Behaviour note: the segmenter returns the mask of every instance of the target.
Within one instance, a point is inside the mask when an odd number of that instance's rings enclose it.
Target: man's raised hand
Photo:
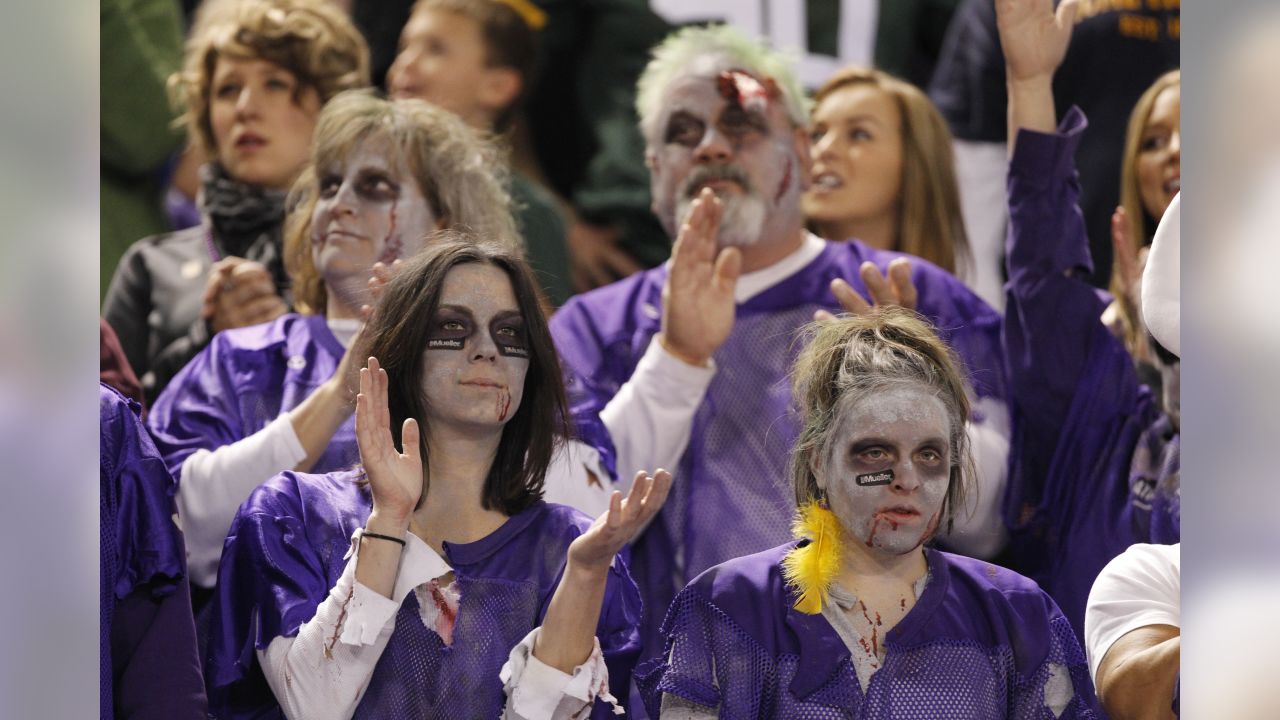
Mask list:
[[[717,238],[723,211],[722,203],[709,188],[704,188],[693,204],[674,245],[670,272],[663,290],[663,308],[660,341],[667,351],[691,365],[704,366],[732,330],[736,311],[734,293],[742,262],[741,251],[735,247],[717,248]]]

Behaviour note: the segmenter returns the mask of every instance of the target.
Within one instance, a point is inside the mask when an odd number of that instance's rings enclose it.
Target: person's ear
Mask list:
[[[486,109],[496,116],[516,101],[522,91],[524,83],[521,73],[514,68],[506,67],[493,67],[485,69],[481,77],[480,85],[477,89],[477,101]]]
[[[822,459],[822,453],[818,452],[811,452],[808,463],[809,469],[819,490],[826,492],[826,487],[825,474],[824,469],[825,465]]]
[[[799,165],[799,186],[802,191],[808,190],[811,186],[813,165],[811,151],[811,142],[807,127],[796,127],[793,131],[793,145]]]

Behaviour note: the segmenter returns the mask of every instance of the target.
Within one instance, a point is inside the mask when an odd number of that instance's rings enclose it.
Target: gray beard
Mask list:
[[[766,207],[762,199],[755,192],[739,196],[734,195],[720,198],[723,208],[722,217],[717,236],[717,247],[744,247],[754,245],[761,239],[762,231],[766,218]],[[682,197],[677,206],[677,229],[687,220],[694,198]]]

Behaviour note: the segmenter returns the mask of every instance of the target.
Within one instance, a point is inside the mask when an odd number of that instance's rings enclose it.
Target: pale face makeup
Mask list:
[[[220,56],[216,61],[209,92],[209,113],[218,159],[229,174],[237,180],[274,189],[287,189],[303,168],[308,158],[312,136],[322,103],[315,89],[309,87],[297,94],[298,80],[292,72],[266,60]]]
[[[387,264],[411,257],[424,247],[428,235],[438,227],[437,220],[416,179],[392,160],[386,142],[368,139],[359,145],[342,163],[317,169],[318,196],[311,223],[313,261],[328,290],[346,305],[356,308],[369,300],[368,282],[373,264],[380,261]]]
[[[821,465],[814,470],[819,485],[826,493],[830,507],[851,537],[850,543],[871,553],[899,556],[919,548],[937,530],[950,478],[950,422],[943,402],[922,386],[892,385],[859,400],[842,400]]]
[[[504,270],[490,265],[467,264],[454,267],[446,276],[437,311],[431,322],[427,349],[423,352],[423,392],[427,401],[427,429],[443,425],[498,430],[514,416],[521,403],[525,378],[529,368],[529,349],[525,325],[510,281]]]
[[[1139,149],[1136,161],[1136,172],[1142,204],[1148,215],[1157,220],[1161,218],[1180,189],[1180,85],[1175,85],[1165,89],[1157,96],[1139,141]]]
[[[718,239],[719,246],[750,246],[766,238],[780,236],[780,230],[799,223],[799,198],[808,180],[807,164],[797,157],[794,134],[780,99],[770,97],[763,108],[746,106],[724,97],[719,89],[716,69],[682,75],[668,87],[657,126],[658,137],[651,138],[648,153],[654,211],[672,238],[689,213],[693,201],[703,186],[711,188],[725,206]]]
[[[806,218],[831,230],[824,230],[832,240],[845,241],[854,227],[892,223],[897,216],[903,169],[903,147],[900,110],[891,95],[871,84],[856,84],[840,88],[828,94],[814,110],[811,128],[811,156],[813,160],[813,183],[803,199]]]

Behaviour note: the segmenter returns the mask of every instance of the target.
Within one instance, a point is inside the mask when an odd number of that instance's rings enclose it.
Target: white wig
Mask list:
[[[799,128],[808,124],[809,102],[795,73],[793,59],[745,36],[729,26],[687,26],[671,34],[652,51],[652,58],[638,80],[636,106],[642,134],[648,144],[652,144],[657,136],[657,125],[665,89],[680,76],[693,73],[704,73],[713,78],[726,69],[742,69],[760,78],[771,77],[780,91],[783,104],[792,123]]]

